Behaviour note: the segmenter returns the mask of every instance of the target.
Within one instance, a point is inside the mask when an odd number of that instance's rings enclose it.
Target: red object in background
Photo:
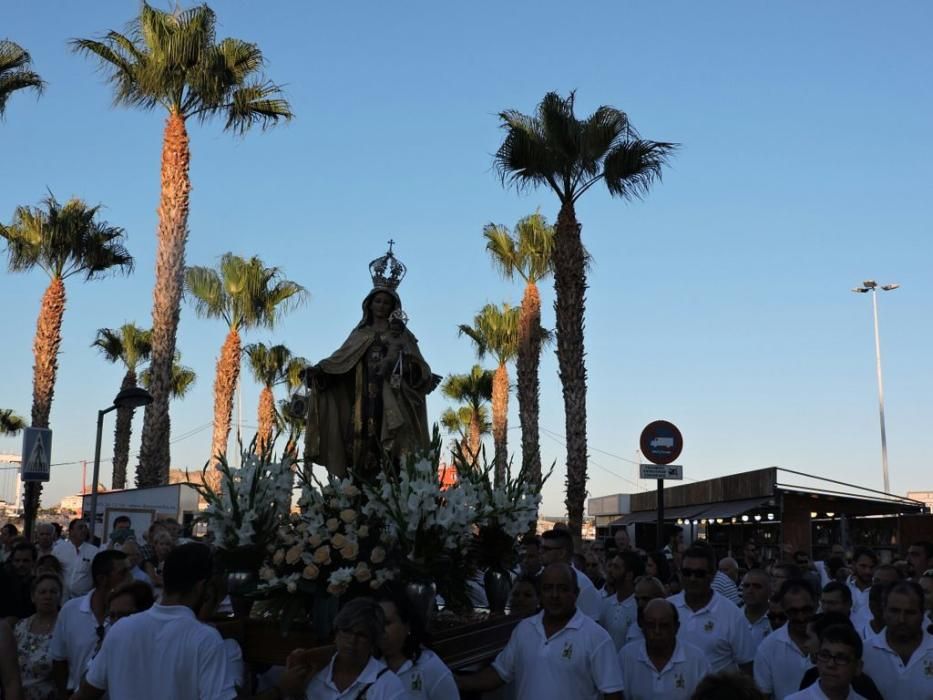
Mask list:
[[[457,471],[455,466],[441,463],[438,468],[438,472],[442,489],[446,489],[451,487],[457,483],[458,479]]]

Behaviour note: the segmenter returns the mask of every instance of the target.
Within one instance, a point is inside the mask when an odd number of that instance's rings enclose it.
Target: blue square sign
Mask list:
[[[21,477],[23,481],[49,481],[50,475],[52,431],[49,429],[28,427],[23,430],[23,446],[21,458]]]

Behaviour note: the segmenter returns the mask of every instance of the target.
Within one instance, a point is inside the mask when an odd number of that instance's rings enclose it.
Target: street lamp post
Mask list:
[[[877,294],[878,289],[885,291],[892,291],[899,288],[900,284],[894,283],[879,286],[874,280],[866,280],[861,287],[853,288],[853,292],[862,294],[871,292],[872,298],[875,350],[876,358],[876,370],[878,387],[883,475],[883,489],[886,493],[890,493],[884,406],[884,397],[878,317]]]
[[[91,497],[90,516],[89,520],[91,539],[93,540],[96,524],[98,489],[103,423],[104,416],[111,411],[123,408],[135,409],[152,403],[153,399],[150,393],[144,389],[136,387],[132,387],[120,391],[110,407],[98,411],[96,438]]]

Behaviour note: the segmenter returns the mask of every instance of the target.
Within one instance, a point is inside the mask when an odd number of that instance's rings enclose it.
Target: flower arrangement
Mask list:
[[[472,554],[477,567],[509,572],[518,562],[518,542],[522,535],[532,530],[536,522],[541,498],[541,486],[552,475],[554,464],[542,479],[541,484],[536,484],[529,476],[524,465],[514,477],[509,467],[498,485],[494,485],[494,465],[486,463],[481,467],[457,449],[453,455],[460,485],[469,487],[474,500],[476,532]]]
[[[394,553],[401,577],[407,581],[434,582],[447,603],[455,606],[467,602],[466,583],[475,570],[468,555],[474,532],[476,495],[472,483],[463,483],[451,488],[444,488],[438,469],[441,439],[435,430],[435,439],[431,449],[421,455],[410,455],[401,462],[397,476],[391,470],[382,470],[373,480],[362,487],[366,501],[363,510],[366,515],[383,523],[382,540]]]
[[[212,487],[207,476],[208,464],[202,471],[202,484],[191,483],[208,505],[200,517],[204,520],[219,549],[229,554],[234,552],[255,553],[259,557],[272,540],[280,524],[287,520],[292,496],[294,458],[284,455],[277,461],[270,451],[256,455],[252,445],[241,452],[241,468],[232,468],[224,455],[219,455],[217,467],[221,475],[219,487]]]
[[[362,515],[362,491],[348,479],[329,478],[325,483],[312,476],[304,480],[299,502],[300,514],[292,514],[277,530],[274,541],[267,548],[269,555],[259,573],[260,579],[259,592],[271,593],[275,592],[325,594],[339,597],[355,587],[360,593],[377,589],[386,581],[395,578],[396,570],[388,560],[388,553],[379,536],[380,526],[374,519]]]

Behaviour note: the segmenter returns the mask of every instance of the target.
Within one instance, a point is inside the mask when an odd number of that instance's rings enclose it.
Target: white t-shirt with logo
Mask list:
[[[912,654],[907,664],[904,664],[899,655],[890,648],[886,636],[886,629],[865,641],[863,655],[864,672],[870,676],[885,699],[928,700],[933,697],[933,636],[924,631],[920,645]]]
[[[648,656],[644,639],[627,644],[619,654],[624,686],[624,696],[626,700],[689,700],[700,681],[710,673],[710,666],[703,652],[695,646],[681,641],[677,641],[672,657],[660,672],[656,668]]]
[[[714,673],[726,670],[734,670],[740,665],[752,662],[755,656],[755,649],[744,614],[737,606],[720,594],[713,590],[710,602],[703,608],[695,612],[686,604],[683,591],[667,599],[677,607],[680,626],[677,638],[699,648],[704,652]]]
[[[577,610],[565,627],[548,638],[543,625],[543,612],[522,620],[514,629],[507,645],[491,665],[505,683],[514,682],[515,700],[543,700],[547,698],[564,698],[576,700],[597,700],[601,694],[623,691],[622,675],[614,645],[607,632],[588,616]]]
[[[399,679],[409,698],[413,700],[445,700],[449,698],[455,699],[460,696],[452,673],[440,658],[432,651],[428,649],[422,649],[416,662],[407,661],[395,672]]]

